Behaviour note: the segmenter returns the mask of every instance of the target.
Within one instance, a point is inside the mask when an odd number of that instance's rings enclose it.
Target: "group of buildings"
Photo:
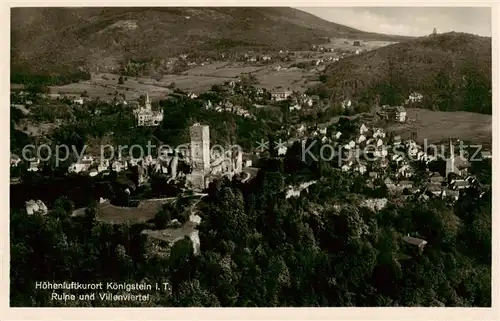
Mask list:
[[[138,126],[159,126],[163,120],[164,116],[164,112],[162,108],[158,110],[153,110],[151,104],[148,93],[146,93],[145,104],[134,110],[134,114],[136,117]]]
[[[153,172],[169,175],[172,180],[176,180],[183,175],[179,168],[181,161],[187,163],[190,167],[190,172],[186,176],[186,181],[189,182],[193,189],[199,191],[205,189],[211,181],[218,177],[225,176],[231,177],[242,172],[243,166],[243,150],[236,148],[211,148],[210,143],[210,139],[209,126],[196,123],[190,127],[190,143],[180,146],[175,150],[162,150],[157,158],[149,155],[143,158],[121,157],[115,160],[101,159],[87,154],[68,168],[70,173],[86,174],[91,176],[95,176],[101,173],[106,174],[111,170],[116,172],[120,172],[126,170],[131,166],[137,166],[140,168],[139,173],[139,183],[144,182],[148,180],[148,168],[152,168]],[[251,166],[249,162],[245,162],[245,166]]]

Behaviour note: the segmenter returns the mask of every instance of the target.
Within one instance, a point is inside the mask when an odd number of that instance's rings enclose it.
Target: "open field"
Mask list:
[[[255,72],[266,67],[263,66],[250,66],[243,63],[227,62],[216,62],[201,66],[197,66],[183,73],[190,76],[208,76],[213,77],[232,78],[236,78],[242,74]]]
[[[113,205],[109,203],[103,203],[98,205],[99,213],[96,219],[111,224],[122,224],[126,222],[133,223],[144,223],[154,218],[157,213],[159,212],[162,207],[169,200],[144,200],[136,207],[121,207]]]
[[[51,92],[65,94],[80,94],[85,91],[93,98],[97,97],[101,98],[112,97],[117,93],[125,96],[125,100],[136,100],[143,92],[148,92],[151,98],[158,99],[166,97],[172,90],[168,88],[173,82],[177,88],[184,91],[198,93],[210,90],[212,86],[236,79],[243,74],[253,73],[258,79],[260,87],[270,90],[276,89],[302,91],[315,84],[309,78],[318,74],[320,70],[324,69],[325,63],[312,70],[306,70],[298,68],[286,68],[279,70],[274,70],[276,66],[286,67],[298,62],[309,62],[320,58],[337,57],[339,53],[311,51],[294,51],[294,58],[288,62],[274,62],[268,65],[251,64],[240,62],[218,61],[195,66],[181,74],[168,74],[158,80],[151,77],[127,77],[122,85],[118,84],[119,74],[103,73],[93,74],[91,80],[62,86],[51,86]],[[357,49],[370,50],[387,45],[391,43],[386,41],[362,41],[360,46],[353,46],[353,40],[341,39],[333,39],[323,47],[352,51]]]
[[[460,139],[466,141],[470,141],[479,144],[484,144],[489,145],[492,141],[492,116],[483,114],[464,112],[450,112],[432,111],[424,109],[419,109],[407,108],[408,123],[404,124],[395,124],[389,127],[389,130],[401,134],[402,138],[409,138],[412,132],[417,132],[417,141],[422,142],[425,138],[430,142],[440,142],[452,138]]]
[[[360,40],[360,46],[354,46],[352,42],[356,39],[336,38],[331,38],[329,44],[322,45],[326,48],[333,48],[347,50],[357,50],[355,49],[373,50],[385,46],[397,43],[392,41],[366,41]]]
[[[173,243],[184,238],[184,237],[188,236],[196,230],[195,224],[189,221],[180,228],[175,228],[177,229],[170,228],[162,230],[145,230],[141,233],[148,235],[148,236],[159,240],[164,242]]]
[[[141,94],[148,92],[151,99],[159,99],[164,98],[173,91],[167,87],[174,83],[175,87],[188,92],[199,93],[210,90],[213,85],[219,85],[227,81],[236,80],[241,74],[253,73],[259,81],[259,86],[270,90],[278,88],[303,91],[313,83],[308,83],[306,79],[315,73],[297,68],[284,69],[277,71],[271,66],[251,66],[241,63],[229,63],[218,62],[201,66],[197,66],[179,75],[164,75],[159,81],[148,77],[127,77],[123,85],[118,84],[119,75],[110,73],[94,74],[91,80],[62,86],[50,86],[51,93],[69,94],[78,95],[86,91],[90,98],[97,97],[101,98],[112,97],[117,93],[125,96],[125,100],[137,100]]]
[[[300,91],[304,91],[308,86],[312,85],[312,82],[308,81],[307,78],[314,75],[314,73],[298,68],[282,69],[278,71],[272,69],[272,66],[267,68],[259,70],[261,71],[254,73],[259,82],[259,87],[265,88],[270,90],[275,89],[286,89]]]

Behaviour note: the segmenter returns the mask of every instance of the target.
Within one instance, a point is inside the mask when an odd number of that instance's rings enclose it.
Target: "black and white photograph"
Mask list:
[[[10,142],[9,231],[9,307],[123,308],[218,307],[262,308],[267,307],[441,307],[492,308],[492,158],[493,146],[492,7],[334,7],[222,7],[140,7],[131,7],[10,7]]]

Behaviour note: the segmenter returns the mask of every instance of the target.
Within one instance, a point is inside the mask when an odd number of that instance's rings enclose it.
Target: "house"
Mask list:
[[[28,215],[34,215],[32,214],[38,213],[42,215],[46,215],[48,213],[48,209],[46,205],[40,200],[31,200],[25,203],[26,211]]]
[[[128,163],[124,160],[117,160],[112,163],[112,170],[116,172],[120,172],[123,170],[127,170],[128,166]]]
[[[272,93],[271,91],[271,96],[274,101],[282,101],[287,99],[292,95],[292,91],[273,91]]]
[[[353,40],[353,46],[361,46],[361,44],[359,40],[355,40],[354,42]]]
[[[81,162],[76,162],[78,163],[74,163],[68,168],[68,172],[71,173],[80,173],[86,171],[90,165],[85,164]]]
[[[466,180],[461,179],[459,180],[452,180],[450,185],[452,186],[452,189],[457,190],[468,188],[470,187],[470,183]]]
[[[342,133],[341,132],[337,132],[335,135],[335,138],[338,139],[341,137]]]
[[[102,172],[108,170],[109,168],[109,160],[107,159],[103,159],[99,164],[97,170],[98,172]]]
[[[481,158],[484,159],[490,159],[492,158],[492,154],[491,151],[482,151],[481,154]]]
[[[280,146],[277,150],[277,152],[278,156],[285,155],[286,155],[287,149],[287,147],[285,146]]]
[[[379,158],[385,159],[385,158],[388,154],[388,150],[383,147],[375,151],[373,155]],[[384,161],[388,167],[388,162],[386,159],[385,161]],[[387,161],[387,163],[385,162]]]
[[[301,123],[300,127],[297,128],[297,131],[299,134],[300,135],[304,134],[307,128],[302,124]]]
[[[374,139],[381,138],[385,138],[385,133],[382,129],[378,128],[374,128],[373,131],[373,137]]]
[[[352,139],[348,144],[343,147],[348,150],[349,150],[355,147],[356,145],[356,144]]]
[[[342,109],[350,108],[352,104],[351,101],[352,100],[347,99],[343,101],[342,101],[341,105]]]
[[[29,162],[29,166],[27,170],[28,171],[37,172],[39,169],[40,161],[39,159],[35,159],[35,160]]]
[[[366,141],[366,137],[364,135],[360,135],[358,138],[357,143],[359,144],[365,141]]]
[[[368,129],[363,123],[360,127],[360,131],[359,131],[361,135],[362,135],[368,132]]]
[[[402,106],[397,106],[396,109],[396,121],[401,122],[405,122],[406,120],[406,113],[407,115],[405,108]]]
[[[84,100],[81,96],[80,98],[74,99],[73,102],[75,104],[83,105],[84,104]]]
[[[421,252],[427,243],[425,240],[413,237],[411,237],[408,235],[404,237],[403,238],[403,239],[406,243],[417,246],[418,247]]]
[[[402,106],[398,106],[394,107],[390,106],[385,106],[383,107],[384,111],[381,115],[385,115],[390,119],[391,119],[397,122],[405,122],[407,114],[406,109]]]
[[[398,176],[409,177],[413,176],[413,172],[409,164],[405,164],[399,168],[398,171]]]
[[[412,103],[421,102],[423,99],[423,95],[419,93],[415,92],[414,92],[410,94],[408,98],[408,102]]]
[[[379,178],[379,174],[377,172],[371,171],[373,172],[369,172],[368,174],[370,178],[375,179]]]
[[[13,167],[17,167],[21,161],[21,159],[18,155],[11,153],[10,164]]]

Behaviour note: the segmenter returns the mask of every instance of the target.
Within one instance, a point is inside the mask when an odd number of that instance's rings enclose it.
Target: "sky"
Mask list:
[[[331,7],[327,8],[323,7],[310,7],[308,8],[297,8],[297,9],[308,12],[329,21],[344,25],[365,31],[397,35],[416,36],[422,36],[430,34],[435,27],[437,32],[441,33],[453,31],[470,33],[483,36],[491,36],[491,9],[487,7]]]

